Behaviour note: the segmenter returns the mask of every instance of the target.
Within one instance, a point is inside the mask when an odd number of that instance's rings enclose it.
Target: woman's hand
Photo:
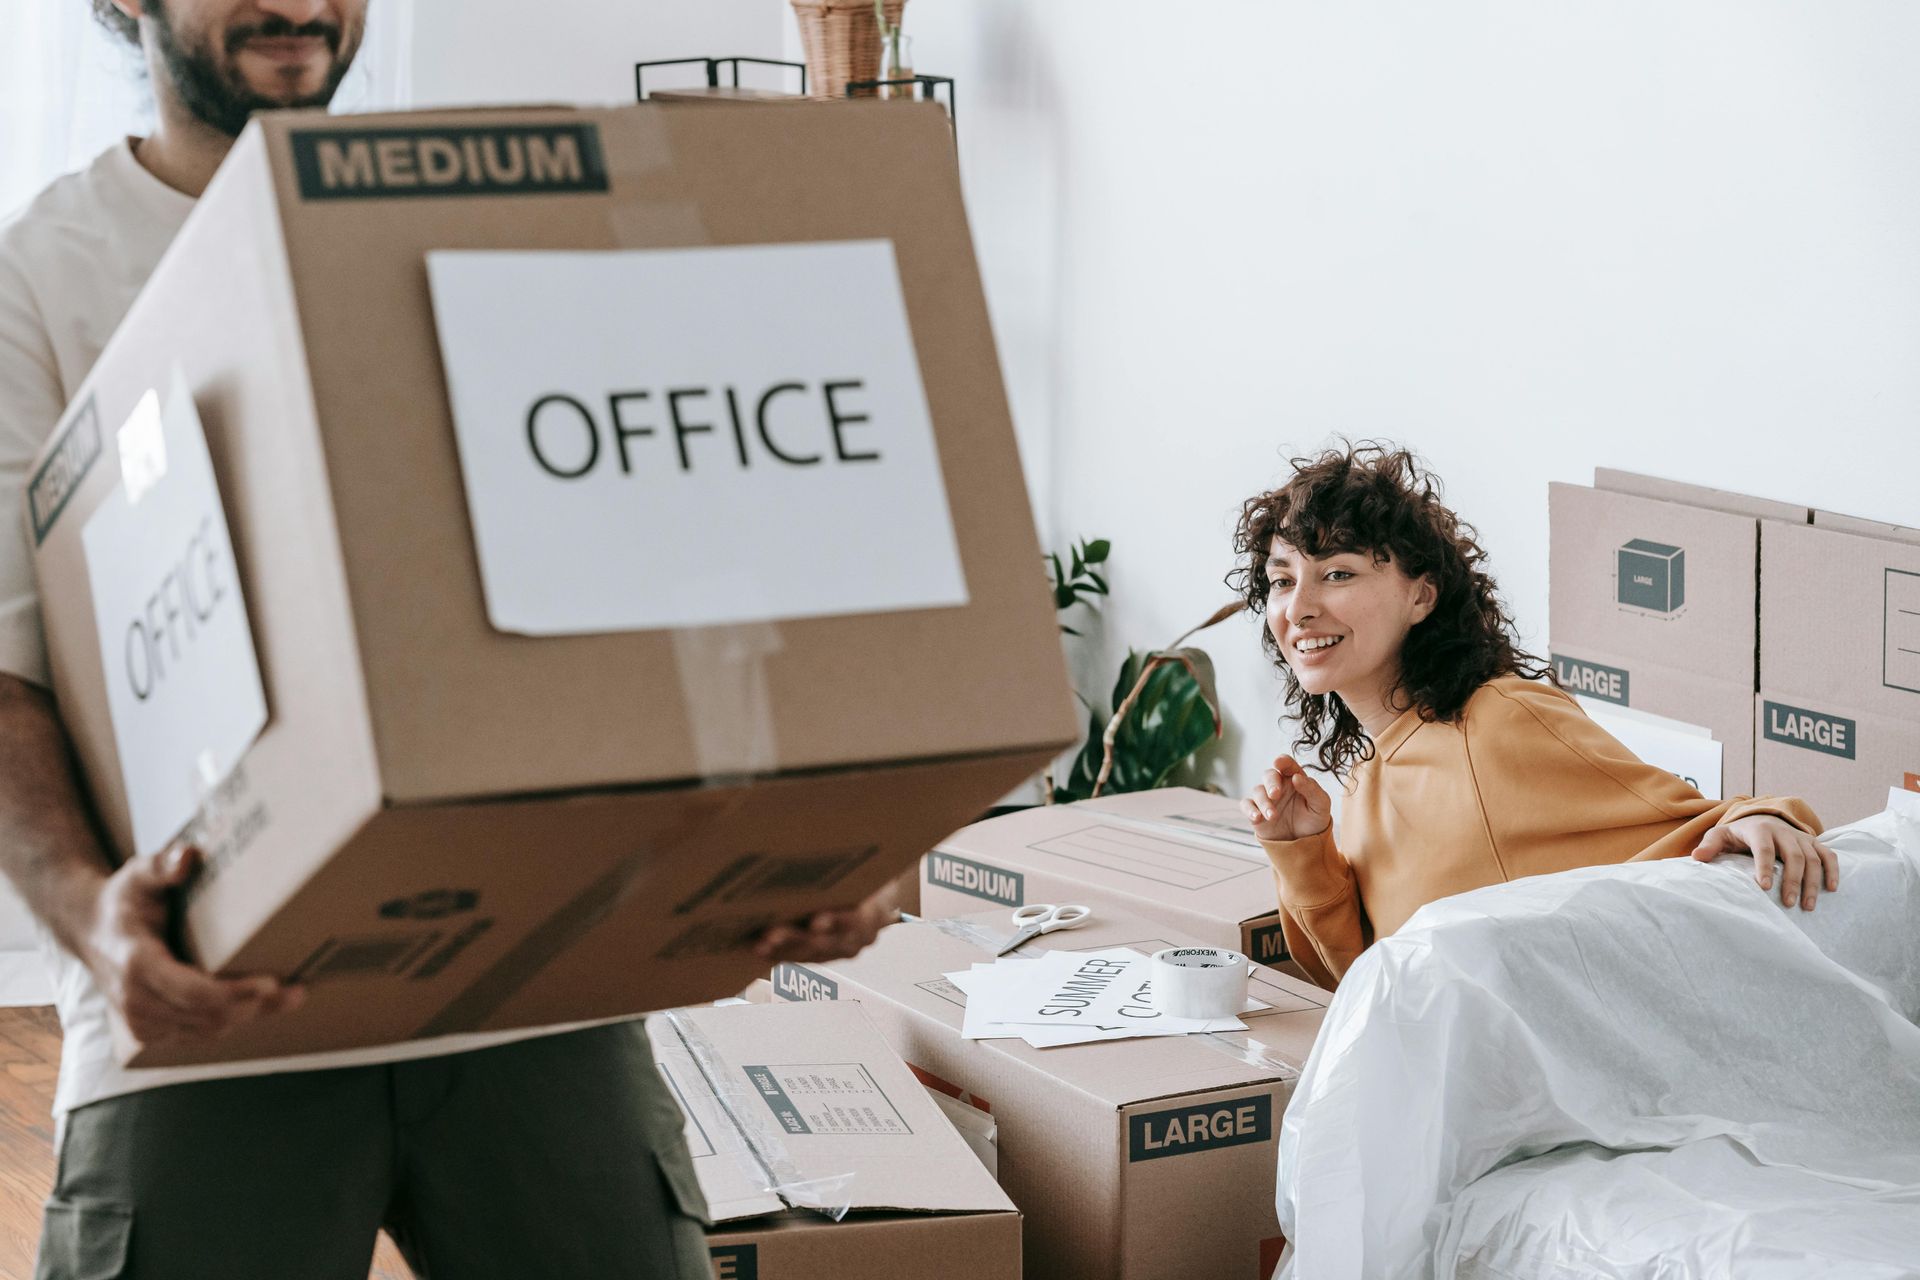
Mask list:
[[[1304,838],[1328,830],[1331,817],[1331,801],[1325,790],[1290,756],[1284,755],[1275,759],[1272,767],[1265,772],[1263,780],[1240,805],[1256,836],[1265,841],[1286,841]]]
[[[1781,864],[1781,902],[1789,907],[1797,902],[1805,911],[1813,909],[1823,881],[1827,891],[1836,891],[1840,885],[1837,859],[1831,850],[1790,823],[1771,815],[1752,815],[1712,827],[1691,856],[1706,863],[1725,853],[1752,852],[1755,862],[1755,878],[1762,890],[1770,890],[1776,860]]]

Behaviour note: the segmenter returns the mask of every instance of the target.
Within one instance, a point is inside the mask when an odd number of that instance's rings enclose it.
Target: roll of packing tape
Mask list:
[[[1249,962],[1243,954],[1229,950],[1214,948],[1175,948],[1158,951],[1151,958],[1151,978],[1157,1007],[1168,1016],[1208,1019],[1238,1016],[1247,1001]]]

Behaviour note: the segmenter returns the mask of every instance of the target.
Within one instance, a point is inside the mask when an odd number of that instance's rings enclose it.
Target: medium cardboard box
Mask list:
[[[1762,543],[1760,691],[1755,703],[1757,785],[1807,798],[1827,825],[1834,826],[1881,810],[1888,787],[1920,790],[1920,532],[1817,512],[1813,525],[1765,524]]]
[[[667,1008],[732,992],[757,972],[746,943],[765,924],[861,898],[1038,768],[1078,735],[943,112],[933,104],[855,103],[827,112],[752,105],[500,110],[361,117],[269,112],[250,124],[104,353],[33,470],[28,495],[56,693],[109,841],[123,856],[136,848],[128,777],[182,789],[203,757],[120,753],[111,701],[137,669],[113,605],[142,625],[141,602],[92,599],[114,559],[86,553],[95,515],[178,487],[149,450],[150,391],[163,398],[167,442],[197,412],[232,545],[222,600],[244,602],[267,718],[188,829],[210,856],[185,898],[185,946],[213,971],[278,973],[311,986],[305,1007],[210,1045],[139,1048],[135,1065],[265,1056]],[[226,566],[203,547],[181,569],[201,582]],[[192,643],[171,652],[170,678],[193,674]],[[162,607],[169,645],[192,640]]]
[[[816,984],[774,980],[775,999],[859,1000],[889,1043],[922,1077],[990,1112],[998,1125],[999,1180],[1024,1215],[1027,1274],[1058,1280],[1155,1280],[1188,1276],[1267,1280],[1283,1245],[1274,1207],[1280,1121],[1325,1012],[1329,993],[1268,969],[1255,969],[1250,993],[1272,1008],[1245,1016],[1249,1031],[1215,1036],[1137,1039],[1040,1050],[1009,1040],[973,1041],[960,1037],[965,997],[942,976],[991,957],[991,947],[1012,932],[1006,910],[891,927],[858,959],[811,967]],[[1085,926],[1050,937],[1053,949],[1082,950],[1124,945],[1148,952],[1201,941],[1160,923],[1099,910]]]
[[[648,1027],[661,1070],[682,1106],[693,1163],[713,1221],[708,1236],[716,1280],[890,1280],[908,1274],[947,1280],[1016,1280],[1021,1274],[1021,1215],[937,1106],[855,1004],[752,1004],[683,1010],[650,1018]],[[834,1222],[822,1208],[846,1214]]]
[[[1156,919],[1208,945],[1236,948],[1257,962],[1277,967],[1289,964],[1271,864],[1233,801],[1191,788],[1168,788],[1060,805],[1040,806],[977,823],[951,834],[921,861],[920,914],[941,918],[978,912],[984,903],[1012,907],[1031,902],[1076,902]]]
[[[1759,687],[1756,656],[1760,567],[1758,525],[1763,521],[1807,521],[1806,508],[1605,468],[1596,470],[1594,486],[1550,484],[1550,649],[1556,676],[1572,692],[1706,727],[1723,746],[1721,795],[1746,794],[1754,789],[1752,693]]]

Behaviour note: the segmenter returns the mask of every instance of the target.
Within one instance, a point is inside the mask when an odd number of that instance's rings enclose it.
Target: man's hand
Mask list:
[[[763,934],[756,947],[756,955],[770,962],[820,962],[850,958],[872,943],[881,929],[897,920],[900,913],[893,903],[892,888],[890,884],[854,907],[819,912],[803,924],[785,924],[772,926]]]
[[[178,845],[125,863],[103,883],[80,952],[108,1000],[136,1038],[145,1045],[176,1039],[214,1039],[260,1017],[296,1008],[304,999],[304,988],[284,985],[271,976],[222,979],[176,959],[165,942],[169,893],[184,884],[199,861],[198,850]]]
[[[1288,754],[1277,758],[1250,795],[1241,801],[1242,812],[1248,817],[1255,835],[1261,840],[1278,842],[1295,840],[1318,834],[1329,827],[1331,819],[1331,801],[1324,789]]]
[[[1762,890],[1770,890],[1776,861],[1781,864],[1781,902],[1788,907],[1797,903],[1808,912],[1813,909],[1823,881],[1827,891],[1837,891],[1839,884],[1838,860],[1831,850],[1788,822],[1771,815],[1752,815],[1712,827],[1691,856],[1707,863],[1726,853],[1752,852],[1755,861],[1755,878]]]

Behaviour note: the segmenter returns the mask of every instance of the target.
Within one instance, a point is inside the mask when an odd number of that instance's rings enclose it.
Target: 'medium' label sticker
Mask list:
[[[301,130],[289,134],[300,193],[307,200],[604,192],[609,188],[596,125],[558,122],[550,124]]]
[[[267,720],[264,693],[229,532],[202,427],[184,380],[176,371],[164,401],[156,391],[146,392],[119,433],[117,448],[127,478],[91,513],[81,530],[115,746],[130,808],[136,854],[160,849],[194,817],[204,799],[232,772]]]
[[[1129,1116],[1129,1162],[1137,1162],[1236,1145],[1265,1143],[1272,1135],[1272,1097],[1263,1094],[1226,1101],[1197,1104]]]
[[[102,452],[102,437],[94,398],[90,395],[61,430],[59,442],[30,481],[27,494],[31,521],[36,545],[42,542],[71,497]]]
[[[435,251],[426,259],[489,621],[501,632],[543,636],[692,627],[957,606],[968,600],[933,429],[890,241],[602,252]]]
[[[1851,760],[1856,758],[1857,723],[1852,719],[1763,700],[1762,732],[1766,739]]]
[[[1625,670],[1553,653],[1551,658],[1559,684],[1568,691],[1624,706],[1629,705],[1629,673]]]
[[[928,855],[928,882],[997,904],[1017,907],[1025,904],[1023,873],[1001,869],[935,850]]]

